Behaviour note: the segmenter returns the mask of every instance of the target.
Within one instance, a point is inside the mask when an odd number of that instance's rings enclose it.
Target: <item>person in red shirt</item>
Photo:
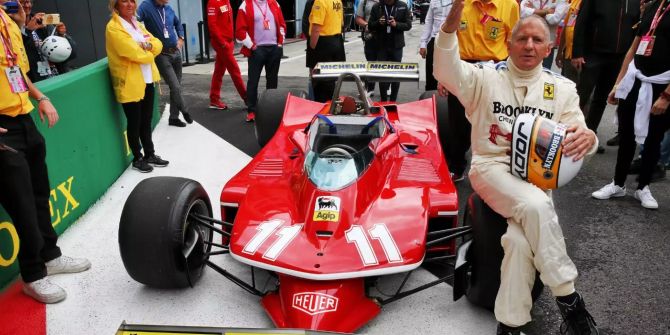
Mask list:
[[[256,107],[258,98],[258,86],[261,72],[265,67],[266,77],[266,89],[275,89],[278,85],[278,73],[283,52],[283,47],[286,26],[281,9],[276,0],[245,0],[240,4],[236,21],[235,38],[243,46],[240,52],[248,58],[248,79],[247,83],[248,93],[247,105],[248,109],[247,119],[248,123],[255,118]]]
[[[226,109],[228,108],[220,99],[220,93],[224,74],[227,69],[241,98],[246,102],[247,93],[238,64],[233,55],[234,46],[233,35],[233,15],[231,6],[229,0],[209,0],[207,5],[208,25],[211,46],[215,49],[216,53],[215,66],[210,89],[210,101],[209,108],[218,109]]]

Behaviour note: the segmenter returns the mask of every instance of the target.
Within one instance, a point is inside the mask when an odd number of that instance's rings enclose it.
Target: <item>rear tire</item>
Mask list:
[[[141,181],[131,193],[124,206],[119,227],[119,243],[122,261],[129,275],[135,280],[146,285],[159,288],[179,288],[194,285],[201,276],[208,258],[207,254],[212,247],[204,242],[212,240],[213,231],[194,222],[188,215],[194,213],[212,217],[212,211],[208,195],[199,183],[189,179],[174,177],[153,177]]]
[[[507,229],[507,220],[495,212],[474,192],[467,201],[464,225],[471,225],[473,229],[472,236],[473,241],[466,257],[471,266],[466,287],[466,295],[469,301],[476,305],[493,310],[500,283],[500,268],[504,254],[500,239]],[[541,294],[544,286],[539,277],[539,273],[536,273],[535,282],[531,293],[533,302],[537,300]]]
[[[255,117],[255,132],[258,144],[261,148],[265,146],[274,135],[280,124],[282,119],[287,99],[289,94],[306,99],[307,93],[301,90],[291,89],[267,89],[260,98],[257,105],[257,109]]]

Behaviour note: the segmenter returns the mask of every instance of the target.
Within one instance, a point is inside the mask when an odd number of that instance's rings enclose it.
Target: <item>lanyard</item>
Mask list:
[[[647,36],[653,36],[658,25],[661,20],[670,9],[670,5],[667,5],[665,9],[661,14],[661,10],[663,6],[667,2],[664,0],[662,0],[655,14],[651,24],[650,29],[646,35]]]
[[[165,7],[163,7],[162,10],[162,16],[160,11],[157,11],[159,16],[161,19],[163,24],[164,30],[164,32],[167,32],[166,18]]]
[[[13,52],[13,45],[11,40],[11,36],[8,29],[8,24],[6,20],[2,14],[0,14],[0,20],[2,20],[4,29],[0,33],[0,40],[2,41],[3,47],[5,50],[5,54],[8,61],[8,66],[10,67],[14,66],[14,62],[17,58],[17,54]]]
[[[259,9],[262,15],[263,19],[264,22],[268,22],[267,18],[267,14],[268,6],[269,6],[268,1],[266,1],[265,10],[263,10],[257,0],[254,0],[254,2]]]
[[[481,24],[486,25],[489,21],[493,19],[495,21],[496,21],[494,17],[488,14],[488,12],[482,7],[486,5],[480,1],[478,6],[474,6],[477,7],[483,14],[483,16],[481,20],[480,21]]]
[[[388,9],[386,5],[384,5],[384,9],[385,11],[386,17],[390,17],[395,15],[394,14],[396,7],[395,5],[392,6],[390,16],[388,10]]]

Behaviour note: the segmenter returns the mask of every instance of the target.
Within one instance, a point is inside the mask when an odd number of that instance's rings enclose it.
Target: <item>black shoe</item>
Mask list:
[[[169,119],[169,125],[172,126],[181,127],[185,127],[186,125],[187,124],[178,119]]]
[[[560,334],[577,335],[598,335],[599,333],[593,318],[588,312],[585,307],[584,299],[579,294],[575,293],[575,297],[573,302],[569,304],[563,303],[557,299],[557,304],[563,318],[563,322],[560,327]]]
[[[606,141],[606,145],[609,146],[618,146],[619,144],[619,134],[617,133],[614,137]]]
[[[605,148],[601,145],[598,145],[598,147],[596,151],[597,154],[603,154],[605,152]]]
[[[186,112],[182,112],[183,117],[186,122],[186,123],[191,124],[193,123],[193,119],[191,118],[190,113]]]
[[[144,173],[152,172],[153,171],[153,167],[149,164],[145,158],[141,158],[141,159],[133,161],[132,164],[132,168],[141,172]]]
[[[496,335],[518,335],[522,334],[519,327],[510,327],[504,324],[499,322],[497,328]]]
[[[168,165],[169,163],[169,161],[161,159],[161,157],[156,155],[150,155],[152,156],[145,157],[145,159],[147,163],[157,167],[164,167]]]

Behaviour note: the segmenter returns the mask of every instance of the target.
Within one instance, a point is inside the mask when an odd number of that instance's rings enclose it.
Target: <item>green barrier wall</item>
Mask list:
[[[115,100],[109,76],[107,58],[77,70],[39,83],[40,90],[49,97],[59,113],[60,119],[56,126],[50,129],[40,121],[38,111],[34,110],[31,114],[47,142],[47,160],[51,187],[50,206],[52,223],[59,235],[82,215],[91,205],[97,201],[126,168],[131,160],[131,154],[125,136],[125,118],[121,106]],[[4,209],[0,206],[0,288],[6,286],[18,273],[18,265],[16,260],[19,244],[17,233]],[[158,93],[156,99],[154,114],[154,126],[158,121]],[[111,224],[106,221],[99,224]]]

